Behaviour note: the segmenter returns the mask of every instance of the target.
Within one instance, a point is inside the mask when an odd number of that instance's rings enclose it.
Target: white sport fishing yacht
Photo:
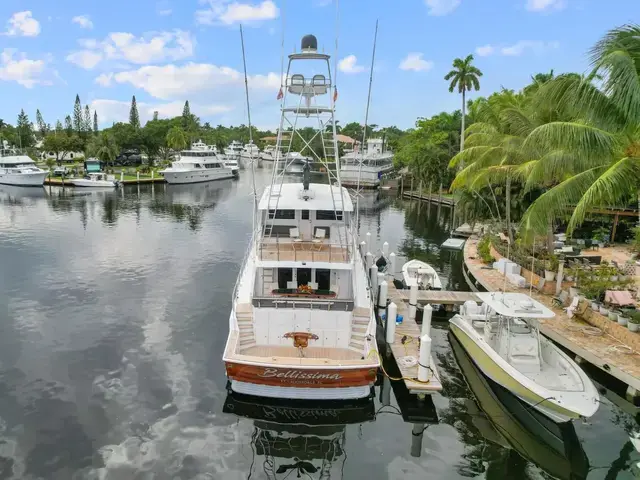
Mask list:
[[[239,172],[239,168],[225,165],[227,159],[217,155],[215,147],[208,146],[201,142],[195,142],[190,149],[182,151],[179,160],[172,162],[172,166],[159,172],[169,184],[181,184],[205,182],[224,179],[238,176]]]
[[[239,156],[243,149],[243,144],[236,140],[234,140],[230,142],[230,143],[225,149],[224,153],[229,157],[239,157]]]
[[[393,153],[384,149],[383,139],[378,138],[372,138],[367,140],[367,147],[365,152],[353,151],[344,155],[341,160],[340,174],[344,185],[355,186],[358,184],[358,178],[360,178],[359,186],[363,188],[377,188],[383,175],[387,174],[393,171]]]
[[[234,290],[232,311],[229,320],[229,335],[223,356],[230,388],[233,392],[267,397],[322,400],[364,398],[371,394],[380,362],[375,338],[376,324],[368,279],[362,257],[359,253],[354,208],[348,192],[341,184],[338,172],[333,173],[324,158],[316,158],[325,165],[328,178],[327,184],[309,183],[310,172],[307,164],[302,182],[286,183],[286,156],[274,165],[271,183],[256,203],[253,235]],[[286,122],[302,129],[307,122],[317,126],[334,121],[333,88],[328,54],[317,52],[317,39],[311,35],[303,37],[301,53],[289,54],[284,97],[281,112],[281,125]],[[292,68],[304,67],[326,69],[327,75],[315,74],[312,79],[292,72]],[[336,138],[332,138],[333,148],[337,152]]]
[[[42,187],[47,176],[48,172],[37,167],[35,161],[13,148],[9,148],[5,140],[0,146],[0,184],[19,186],[33,186]]]
[[[251,143],[245,144],[240,153],[240,164],[244,167],[250,166],[251,162],[255,161],[258,166],[260,166],[262,161],[261,153],[259,149],[255,144]]]
[[[595,414],[599,406],[599,395],[591,380],[579,366],[550,340],[540,334],[537,321],[555,317],[554,312],[523,293],[482,292],[476,294],[483,304],[469,301],[462,306],[461,313],[450,319],[451,330],[478,367],[486,376],[512,393],[536,410],[556,422],[561,423],[582,417],[587,418]]]

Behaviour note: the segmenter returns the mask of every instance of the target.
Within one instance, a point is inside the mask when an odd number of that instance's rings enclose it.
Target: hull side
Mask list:
[[[231,382],[231,389],[238,393],[275,398],[306,399],[353,399],[367,397],[376,379],[377,369],[371,367],[347,369],[335,368],[288,368],[255,366],[226,361],[226,367],[227,375]]]
[[[10,173],[6,174],[0,173],[0,184],[10,185],[17,186],[43,186],[45,180],[49,172],[43,172],[41,173],[17,174]]]
[[[485,375],[498,384],[502,386],[520,399],[549,417],[556,422],[560,423],[579,418],[579,415],[571,410],[565,409],[545,399],[527,388],[510,375],[504,370],[472,339],[467,334],[464,330],[460,328],[454,323],[450,322],[450,327],[451,331],[478,367]]]
[[[229,170],[228,171],[214,172],[189,171],[181,172],[174,172],[166,171],[162,173],[167,183],[172,184],[185,184],[206,182],[231,178],[234,176],[233,171]]]

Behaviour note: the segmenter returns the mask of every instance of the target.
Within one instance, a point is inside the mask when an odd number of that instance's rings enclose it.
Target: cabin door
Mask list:
[[[301,210],[300,231],[302,238],[306,241],[310,241],[312,237],[312,223],[310,217],[310,210]]]

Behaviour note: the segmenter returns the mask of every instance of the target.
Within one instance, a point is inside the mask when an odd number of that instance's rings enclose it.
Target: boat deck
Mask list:
[[[547,337],[572,352],[577,356],[598,367],[637,391],[640,390],[640,352],[633,344],[628,346],[633,350],[628,354],[625,346],[613,336],[606,333],[607,323],[603,325],[605,332],[601,335],[595,335],[589,334],[589,324],[577,318],[570,319],[564,310],[553,306],[551,296],[541,294],[534,287],[531,296],[555,312],[556,316],[551,319],[544,319],[540,321],[540,332]],[[501,291],[504,286],[504,276],[496,270],[488,268],[480,260],[477,251],[478,238],[472,238],[466,242],[464,252],[464,260],[468,270],[478,283],[488,291]],[[507,282],[507,290],[512,291],[518,291],[529,294],[529,288],[519,288]]]
[[[349,262],[348,249],[345,247],[303,241],[294,243],[262,243],[259,249],[259,258],[263,261],[288,261],[311,262],[346,263]]]
[[[421,334],[421,327],[413,320],[408,320],[408,304],[402,299],[402,291],[396,289],[392,282],[388,284],[388,297],[390,301],[396,303],[398,308],[397,315],[403,315],[404,321],[396,326],[396,340],[393,344],[389,346],[398,366],[404,381],[406,387],[411,394],[417,394],[422,395],[442,391],[442,385],[432,355],[430,362],[431,371],[428,383],[420,383],[409,379],[418,377],[418,366],[407,367],[397,360],[403,357],[412,356],[419,359],[419,353],[418,340]],[[406,335],[410,340],[402,344],[400,339]],[[443,293],[435,291],[432,293]]]

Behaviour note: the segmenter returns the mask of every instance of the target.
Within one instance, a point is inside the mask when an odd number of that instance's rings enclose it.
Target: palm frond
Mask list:
[[[471,184],[475,175],[481,170],[492,165],[499,164],[504,156],[502,150],[496,147],[484,147],[487,149],[483,152],[479,151],[475,160],[470,163],[456,175],[451,185],[451,190],[455,190]],[[463,155],[467,151],[466,149],[459,153],[455,158]],[[457,160],[455,164],[459,164],[461,160]]]
[[[525,137],[535,128],[535,126],[531,119],[521,109],[513,107],[509,107],[500,112],[501,117],[509,127],[510,131],[516,136]]]
[[[604,161],[608,163],[609,159],[614,155],[619,144],[615,135],[607,131],[580,122],[552,122],[540,126],[534,129],[525,140],[523,145],[524,149],[544,149],[572,151],[577,156],[583,156],[591,165],[600,164]]]
[[[603,170],[603,167],[596,167],[580,173],[562,182],[544,193],[532,203],[523,216],[520,227],[523,233],[530,234],[542,234],[546,233],[550,221],[563,215],[569,207],[578,203],[584,193],[588,188],[598,177]]]
[[[574,210],[567,228],[567,232],[570,233],[583,222],[586,215],[591,208],[602,206],[614,206],[619,202],[624,201],[628,201],[630,197],[634,197],[640,184],[640,158],[632,157],[625,157],[615,162],[594,181],[584,193]]]
[[[517,170],[518,166],[514,165],[499,165],[495,166],[491,166],[478,171],[471,182],[470,187],[475,190],[481,188],[487,184],[495,185],[497,184],[502,185],[506,184],[507,178],[513,179],[514,172]]]
[[[571,175],[579,172],[588,169],[588,165],[584,165],[579,161],[582,157],[576,156],[565,150],[554,150],[547,153],[537,160],[531,166],[527,172],[527,177],[523,191],[528,192],[534,188],[555,183],[564,179],[567,175]]]
[[[608,73],[602,89],[605,93],[628,120],[637,122],[640,118],[640,78],[638,74],[638,68],[634,60],[628,52],[623,50],[619,50],[609,53],[601,59],[598,65],[599,70],[603,69]],[[635,60],[640,62],[640,57]]]
[[[483,145],[481,146],[474,146],[467,148],[457,154],[451,159],[449,164],[449,168],[456,168],[461,164],[468,165],[482,158],[482,156],[494,147]]]

